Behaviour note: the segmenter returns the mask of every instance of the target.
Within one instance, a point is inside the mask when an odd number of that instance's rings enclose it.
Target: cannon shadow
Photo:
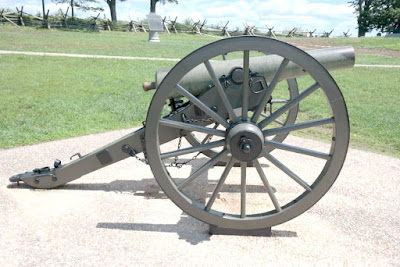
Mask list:
[[[212,236],[209,232],[209,225],[206,224],[198,220],[187,215],[183,212],[179,221],[175,224],[162,224],[140,223],[118,223],[102,222],[98,223],[96,227],[99,228],[116,230],[133,231],[156,232],[177,233],[180,239],[186,241],[192,245],[196,245],[206,241],[210,241]],[[275,230],[271,229],[271,238],[282,237],[298,237],[297,232],[293,231],[279,230]],[[259,237],[265,237],[264,235]]]
[[[99,222],[96,227],[98,228],[129,231],[159,232],[172,233],[177,233],[180,239],[194,245],[210,240],[211,236],[209,232],[209,225],[198,220],[182,212],[179,221],[175,224],[136,223],[120,222]],[[147,199],[166,199],[168,198],[156,182],[155,178],[144,178],[140,180],[115,180],[109,183],[71,183],[60,186],[53,190],[99,191],[110,192],[129,194]],[[211,196],[213,189],[216,185],[216,181],[209,181],[208,174],[205,174],[201,179],[207,183],[206,190],[201,199],[205,199]],[[293,231],[275,230],[271,229],[271,237],[297,237],[297,233]],[[239,192],[241,185],[231,184],[222,186],[221,193]],[[34,189],[21,182],[19,185],[15,184],[11,184],[6,187],[14,189],[44,190],[42,189]],[[250,193],[263,191],[264,187],[260,185],[248,185],[246,190]],[[194,171],[197,166],[191,166]],[[202,164],[198,162],[193,165]]]

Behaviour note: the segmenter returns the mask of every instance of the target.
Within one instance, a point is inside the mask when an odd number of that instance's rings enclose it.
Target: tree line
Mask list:
[[[75,9],[79,9],[83,11],[103,11],[105,10],[101,7],[96,6],[96,4],[100,3],[99,0],[51,0],[52,2],[62,4],[68,4],[71,9],[71,15],[73,19],[75,16]],[[104,0],[107,4],[109,8],[110,12],[111,20],[116,23],[117,20],[117,10],[116,6],[117,4],[117,0]],[[150,11],[155,13],[156,9],[156,5],[158,2],[164,4],[167,2],[179,4],[177,0],[150,0]],[[43,14],[45,14],[45,1],[43,0],[42,1]],[[128,0],[119,0],[119,2],[123,2]]]
[[[391,32],[393,29],[395,19],[400,19],[400,0],[353,0],[348,3],[355,8],[355,12],[353,12],[357,15],[358,31],[358,37],[364,36],[368,32],[375,29],[382,32]]]

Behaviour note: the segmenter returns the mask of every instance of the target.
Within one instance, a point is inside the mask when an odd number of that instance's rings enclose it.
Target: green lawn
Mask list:
[[[160,68],[173,66],[174,62],[155,61],[52,57],[46,57],[15,55],[0,55],[0,128],[1,132],[0,149],[75,136],[137,126],[146,118],[146,112],[152,96],[152,92],[142,92],[141,82],[153,80],[155,71]],[[367,68],[362,67],[332,72],[343,92],[348,106],[351,124],[351,146],[353,147],[400,157],[400,110],[398,106],[400,102],[400,82],[399,69]],[[146,34],[136,34],[117,32],[107,32],[93,33],[6,27],[0,26],[0,50],[40,51],[132,56],[148,56],[174,58],[181,58],[196,48],[217,38],[182,34],[161,36],[161,43],[148,43]],[[400,58],[374,55],[357,55],[357,64],[400,64]],[[373,47],[369,38],[361,38],[359,42],[369,39],[366,46]],[[349,39],[337,38],[343,41]]]
[[[339,38],[307,38],[308,42],[313,43],[317,43],[323,46],[340,46],[347,45],[352,46],[356,48],[364,48],[376,50],[389,50],[400,51],[400,38],[395,38],[373,37],[351,38],[337,37]],[[294,38],[282,38],[282,40],[290,42]]]
[[[333,76],[339,85],[345,98],[348,107],[351,129],[351,144],[355,147],[367,150],[377,151],[381,153],[393,155],[400,157],[400,110],[399,106],[400,102],[400,77],[399,73],[400,69],[368,68],[355,68],[333,72]]]
[[[387,56],[383,55],[369,54],[357,54],[356,57],[356,64],[361,64],[380,65],[400,65],[400,57]],[[371,70],[374,71],[374,69]]]
[[[399,38],[367,37],[363,37],[365,38],[332,38],[326,39],[327,41],[326,42],[330,45],[349,45],[358,48],[365,48],[379,50],[389,50],[400,51],[400,42]]]
[[[148,42],[148,33],[108,32],[109,31],[99,32],[71,31],[35,29],[27,27],[23,28],[17,28],[9,26],[0,26],[0,50],[28,51],[41,52],[52,52],[103,55],[132,56],[174,58],[181,58],[196,49],[208,43],[219,39],[219,37],[214,37],[183,34],[173,34],[169,35],[165,34],[161,34],[161,43],[152,43]]]
[[[120,129],[140,125],[146,117],[146,112],[152,96],[152,92],[146,93],[141,88],[141,82],[154,79],[154,70],[161,67],[169,67],[174,63],[150,61],[143,65],[143,61],[69,58],[57,57],[39,57],[16,55],[1,55],[0,60],[0,68],[3,72],[0,76],[0,111],[1,115],[0,126],[1,133],[0,147],[4,148],[81,135],[115,129]]]
[[[29,27],[24,27],[16,28],[12,26],[0,26],[0,50],[32,51],[43,52],[53,52],[76,53],[103,55],[136,56],[175,58],[182,58],[195,49],[203,45],[221,38],[221,36],[215,36],[183,34],[172,34],[160,33],[161,43],[147,43],[148,33],[108,32],[109,31],[97,32],[75,31],[37,29]],[[326,46],[337,46],[350,45],[356,48],[365,48],[377,50],[391,50],[400,51],[400,38],[302,38],[302,42],[311,44],[316,42],[321,45]],[[293,38],[280,38],[280,40],[290,42],[294,40]],[[301,38],[295,38],[296,41]]]

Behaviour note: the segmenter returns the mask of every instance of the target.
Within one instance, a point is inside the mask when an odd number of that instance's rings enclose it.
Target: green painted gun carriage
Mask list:
[[[184,58],[171,69],[158,69],[154,82],[143,83],[144,90],[156,89],[143,127],[105,146],[65,164],[56,160],[53,168],[47,167],[16,175],[10,178],[11,182],[23,182],[35,188],[54,188],[79,178],[84,175],[130,157],[139,157],[142,152],[143,161],[149,164],[156,180],[167,196],[186,213],[210,225],[226,229],[245,230],[263,229],[283,223],[303,213],[316,203],[329,189],[335,181],[344,163],[349,143],[349,121],[346,106],[341,91],[328,71],[352,67],[355,60],[353,47],[346,47],[322,49],[305,52],[291,45],[274,39],[252,36],[241,36],[220,40],[201,47]],[[314,136],[322,136],[325,142],[322,149],[303,144],[298,136]]]

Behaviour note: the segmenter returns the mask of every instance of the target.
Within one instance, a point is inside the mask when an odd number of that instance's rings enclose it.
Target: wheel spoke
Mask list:
[[[274,122],[282,126],[284,126],[284,122],[280,121],[282,120],[275,119]]]
[[[308,191],[312,191],[311,187],[302,179],[287,167],[277,159],[274,157],[264,149],[263,149],[262,153],[264,157],[277,167],[305,189]]]
[[[190,148],[180,149],[176,150],[160,154],[160,158],[163,159],[174,157],[178,156],[192,153],[197,152],[199,152],[211,149],[217,147],[222,146],[225,144],[225,140],[217,140],[219,141],[212,142],[205,144],[201,144],[197,146],[189,147]]]
[[[212,136],[211,134],[207,134],[203,139],[201,142],[201,144],[203,144],[207,142],[208,140],[209,142],[209,138],[213,137]],[[220,124],[216,123],[215,124],[213,127],[213,129],[216,129],[219,125]]]
[[[228,112],[230,120],[233,122],[235,122],[237,121],[237,117],[233,110],[233,109],[225,92],[214,70],[209,61],[210,60],[206,60],[204,63],[207,69],[209,74],[211,77],[219,95],[220,96],[225,107]]]
[[[292,152],[296,153],[310,156],[326,160],[331,160],[332,156],[328,154],[303,148],[298,147],[285,144],[279,142],[271,141],[266,139],[265,142],[267,146],[270,146],[274,148]]]
[[[222,157],[228,154],[228,151],[225,149],[219,153],[214,157],[206,163],[203,165],[187,178],[181,183],[176,187],[180,190],[186,187],[198,177],[210,168],[214,166],[215,164],[219,162]]]
[[[243,59],[243,75],[242,94],[242,120],[247,120],[248,118],[248,96],[250,88],[249,85],[249,51],[245,49]]]
[[[322,125],[329,124],[334,122],[334,118],[332,117],[330,118],[329,118],[300,123],[292,125],[285,126],[277,128],[269,129],[263,131],[264,136],[271,136],[275,135],[289,132],[304,129]]]
[[[282,126],[286,125],[285,124],[285,123],[280,120],[276,119],[275,118],[274,122]],[[269,116],[269,115],[265,113],[261,113],[261,116],[265,118],[268,118]]]
[[[314,84],[300,94],[295,98],[291,100],[286,104],[273,113],[273,114],[259,123],[259,125],[263,128],[272,122],[280,116],[285,112],[290,109],[308,96],[317,90],[321,86],[317,83]]]
[[[257,159],[253,161],[253,165],[255,166],[258,173],[264,185],[275,208],[278,212],[282,210],[280,205],[276,197],[270,184],[269,183],[261,166]]]
[[[274,122],[282,126],[286,125],[285,124],[285,123],[280,120],[276,119],[275,118]],[[265,118],[267,118],[269,115],[265,113],[261,113],[261,116]]]
[[[214,191],[207,204],[205,208],[206,211],[209,211],[211,208],[226,179],[235,162],[235,160],[232,156],[226,167]]]
[[[263,98],[260,103],[256,111],[253,115],[251,119],[252,122],[257,122],[257,121],[260,116],[263,109],[269,100],[276,86],[279,81],[283,71],[289,63],[290,62],[288,59],[284,58],[279,68],[271,82],[268,88],[264,94]]]
[[[180,129],[191,131],[195,131],[205,133],[210,135],[214,135],[224,137],[225,135],[225,131],[219,130],[212,128],[205,127],[193,124],[186,123],[182,122],[165,119],[160,119],[160,124],[162,125]]]
[[[286,124],[280,120],[276,119],[273,121],[282,126],[283,126]],[[265,118],[269,117],[269,115],[265,113],[261,113],[261,116]]]
[[[228,128],[230,127],[229,123],[215,112],[212,110],[197,98],[181,86],[178,83],[176,86],[177,91],[178,91],[183,95],[189,99],[192,103],[202,110],[214,120],[222,125],[226,128]]]
[[[245,218],[246,216],[246,174],[247,162],[241,162],[241,218]]]
[[[290,101],[286,99],[272,99],[271,102],[271,104],[283,103],[287,103]]]

